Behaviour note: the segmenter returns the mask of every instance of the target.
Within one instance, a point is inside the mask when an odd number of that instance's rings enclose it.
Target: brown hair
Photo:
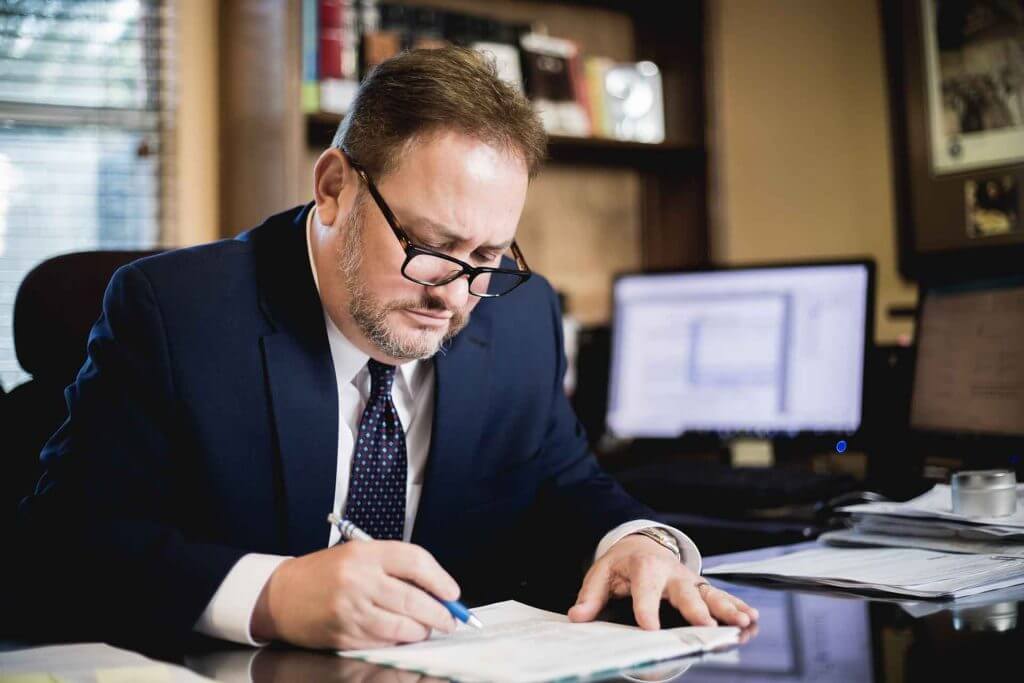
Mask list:
[[[423,137],[442,130],[453,130],[507,150],[524,160],[531,178],[538,171],[545,155],[546,135],[538,117],[525,97],[511,85],[500,79],[493,61],[470,49],[458,47],[444,47],[437,49],[420,49],[405,52],[378,65],[363,81],[349,111],[336,132],[332,145],[346,153],[372,175],[380,177],[394,170],[405,146]]]

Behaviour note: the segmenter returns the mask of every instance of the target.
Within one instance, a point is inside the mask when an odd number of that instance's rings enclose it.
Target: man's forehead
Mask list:
[[[457,135],[435,136],[407,149],[399,165],[379,183],[383,195],[404,227],[421,235],[452,242],[486,242],[497,247],[511,242],[521,214],[528,184],[528,173],[524,162],[513,154],[480,141]]]

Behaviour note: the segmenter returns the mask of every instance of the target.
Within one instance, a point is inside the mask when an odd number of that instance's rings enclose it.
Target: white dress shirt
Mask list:
[[[431,439],[435,381],[434,364],[429,360],[415,360],[400,365],[393,385],[392,398],[405,431],[408,466],[406,493],[406,514],[403,540],[410,540],[422,489],[424,472]],[[212,637],[255,646],[264,644],[253,639],[250,628],[252,614],[262,589],[274,571],[288,556],[249,553],[238,560],[226,576],[195,625],[196,630]],[[333,510],[343,512],[348,490],[351,460],[360,419],[370,393],[370,375],[366,366],[369,356],[358,349],[343,335],[325,310],[324,315],[330,351],[337,381],[339,413],[338,447]],[[635,520],[618,526],[603,537],[595,551],[595,559],[603,555],[618,540],[643,528],[659,525],[672,533],[679,543],[684,563],[698,575],[701,568],[701,557],[694,543],[682,532],[650,520]],[[307,247],[313,278],[319,292],[319,283],[311,246],[313,225],[320,225],[313,209],[307,221]],[[324,548],[336,544],[340,537],[336,527],[324,525]]]

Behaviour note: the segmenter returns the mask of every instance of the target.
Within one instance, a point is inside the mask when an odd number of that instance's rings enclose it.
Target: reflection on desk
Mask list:
[[[686,677],[686,681],[722,680],[722,674],[727,673],[730,680],[749,681],[770,679],[776,681],[871,681],[870,634],[867,604],[857,600],[844,600],[816,595],[769,591],[732,585],[728,589],[749,603],[756,605],[760,612],[759,636],[737,651],[735,664],[712,660],[702,662]]]
[[[719,662],[697,662],[682,680],[691,683],[699,681],[764,681],[787,682],[806,681],[895,683],[970,679],[982,671],[1020,671],[1024,634],[1018,612],[1024,601],[1024,587],[1017,586],[950,601],[912,601],[867,597],[839,590],[810,589],[715,581],[760,610],[760,636],[736,652],[738,663],[727,666]],[[706,566],[756,560],[814,547],[812,542],[708,558]]]
[[[810,681],[833,683],[881,683],[928,682],[977,677],[979,660],[1019,671],[1018,653],[1024,652],[1024,624],[1018,618],[1024,587],[996,591],[953,602],[913,602],[870,599],[843,592],[824,590],[812,591],[714,581],[761,611],[756,635],[738,649],[656,665],[609,676],[606,680],[646,682],[753,682],[792,683]],[[186,665],[204,675],[224,681],[272,681],[313,680],[415,682],[436,680],[421,676],[343,659],[331,654],[271,648],[261,651],[237,650],[186,659]],[[757,559],[808,548],[810,543],[778,548],[769,548],[706,559],[706,565]]]
[[[1024,661],[1024,622],[1019,617],[1024,598],[1024,586],[984,593],[954,602],[916,602],[870,599],[842,592],[802,590],[713,581],[759,609],[761,617],[756,636],[737,649],[614,674],[605,680],[696,683],[700,681],[791,683],[809,681],[833,683],[898,683],[977,679],[989,671],[1015,672],[1006,680],[1018,680]],[[277,647],[255,650],[226,645],[204,654],[193,653],[171,659],[205,676],[227,682],[303,681],[308,680],[414,683],[436,679],[341,658],[332,653],[320,653]],[[779,548],[769,548],[706,559],[706,565],[759,559],[807,548],[809,543]],[[0,649],[18,647],[18,643],[0,644]]]
[[[352,659],[343,658],[329,652],[318,652],[281,647],[268,647],[260,650],[242,649],[219,651],[185,658],[185,665],[197,673],[225,683],[269,683],[297,681],[343,681],[349,683],[433,683],[442,680],[411,672],[388,668]]]
[[[186,657],[184,662],[187,667],[204,676],[227,683],[279,683],[295,681],[344,681],[350,683],[440,683],[444,680],[413,672],[389,668],[357,660],[344,658],[330,653],[271,647],[260,650],[228,650]],[[725,652],[681,659],[625,671],[591,680],[615,680],[642,683],[665,683],[679,679],[697,663],[736,663],[736,649]]]

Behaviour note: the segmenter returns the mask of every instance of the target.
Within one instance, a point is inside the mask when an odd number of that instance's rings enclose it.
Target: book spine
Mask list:
[[[340,0],[319,0],[319,75],[321,79],[342,78],[342,63],[341,28],[342,16]]]
[[[339,114],[346,113],[354,97],[358,84],[358,15],[355,0],[319,0],[319,91],[319,107],[321,111]]]
[[[588,94],[587,84],[583,74],[582,58],[576,45],[575,49],[568,60],[569,77],[573,92],[573,96],[580,113],[580,122],[579,135],[591,137],[594,133],[594,125]]]
[[[319,0],[302,0],[302,61],[301,109],[305,113],[314,113],[320,110],[319,98],[318,45],[319,41],[318,30],[318,6]]]
[[[588,97],[589,110],[591,123],[591,135],[599,137],[611,137],[611,132],[609,124],[605,102],[606,93],[604,80],[611,61],[604,57],[587,57],[584,61],[584,71]]]

